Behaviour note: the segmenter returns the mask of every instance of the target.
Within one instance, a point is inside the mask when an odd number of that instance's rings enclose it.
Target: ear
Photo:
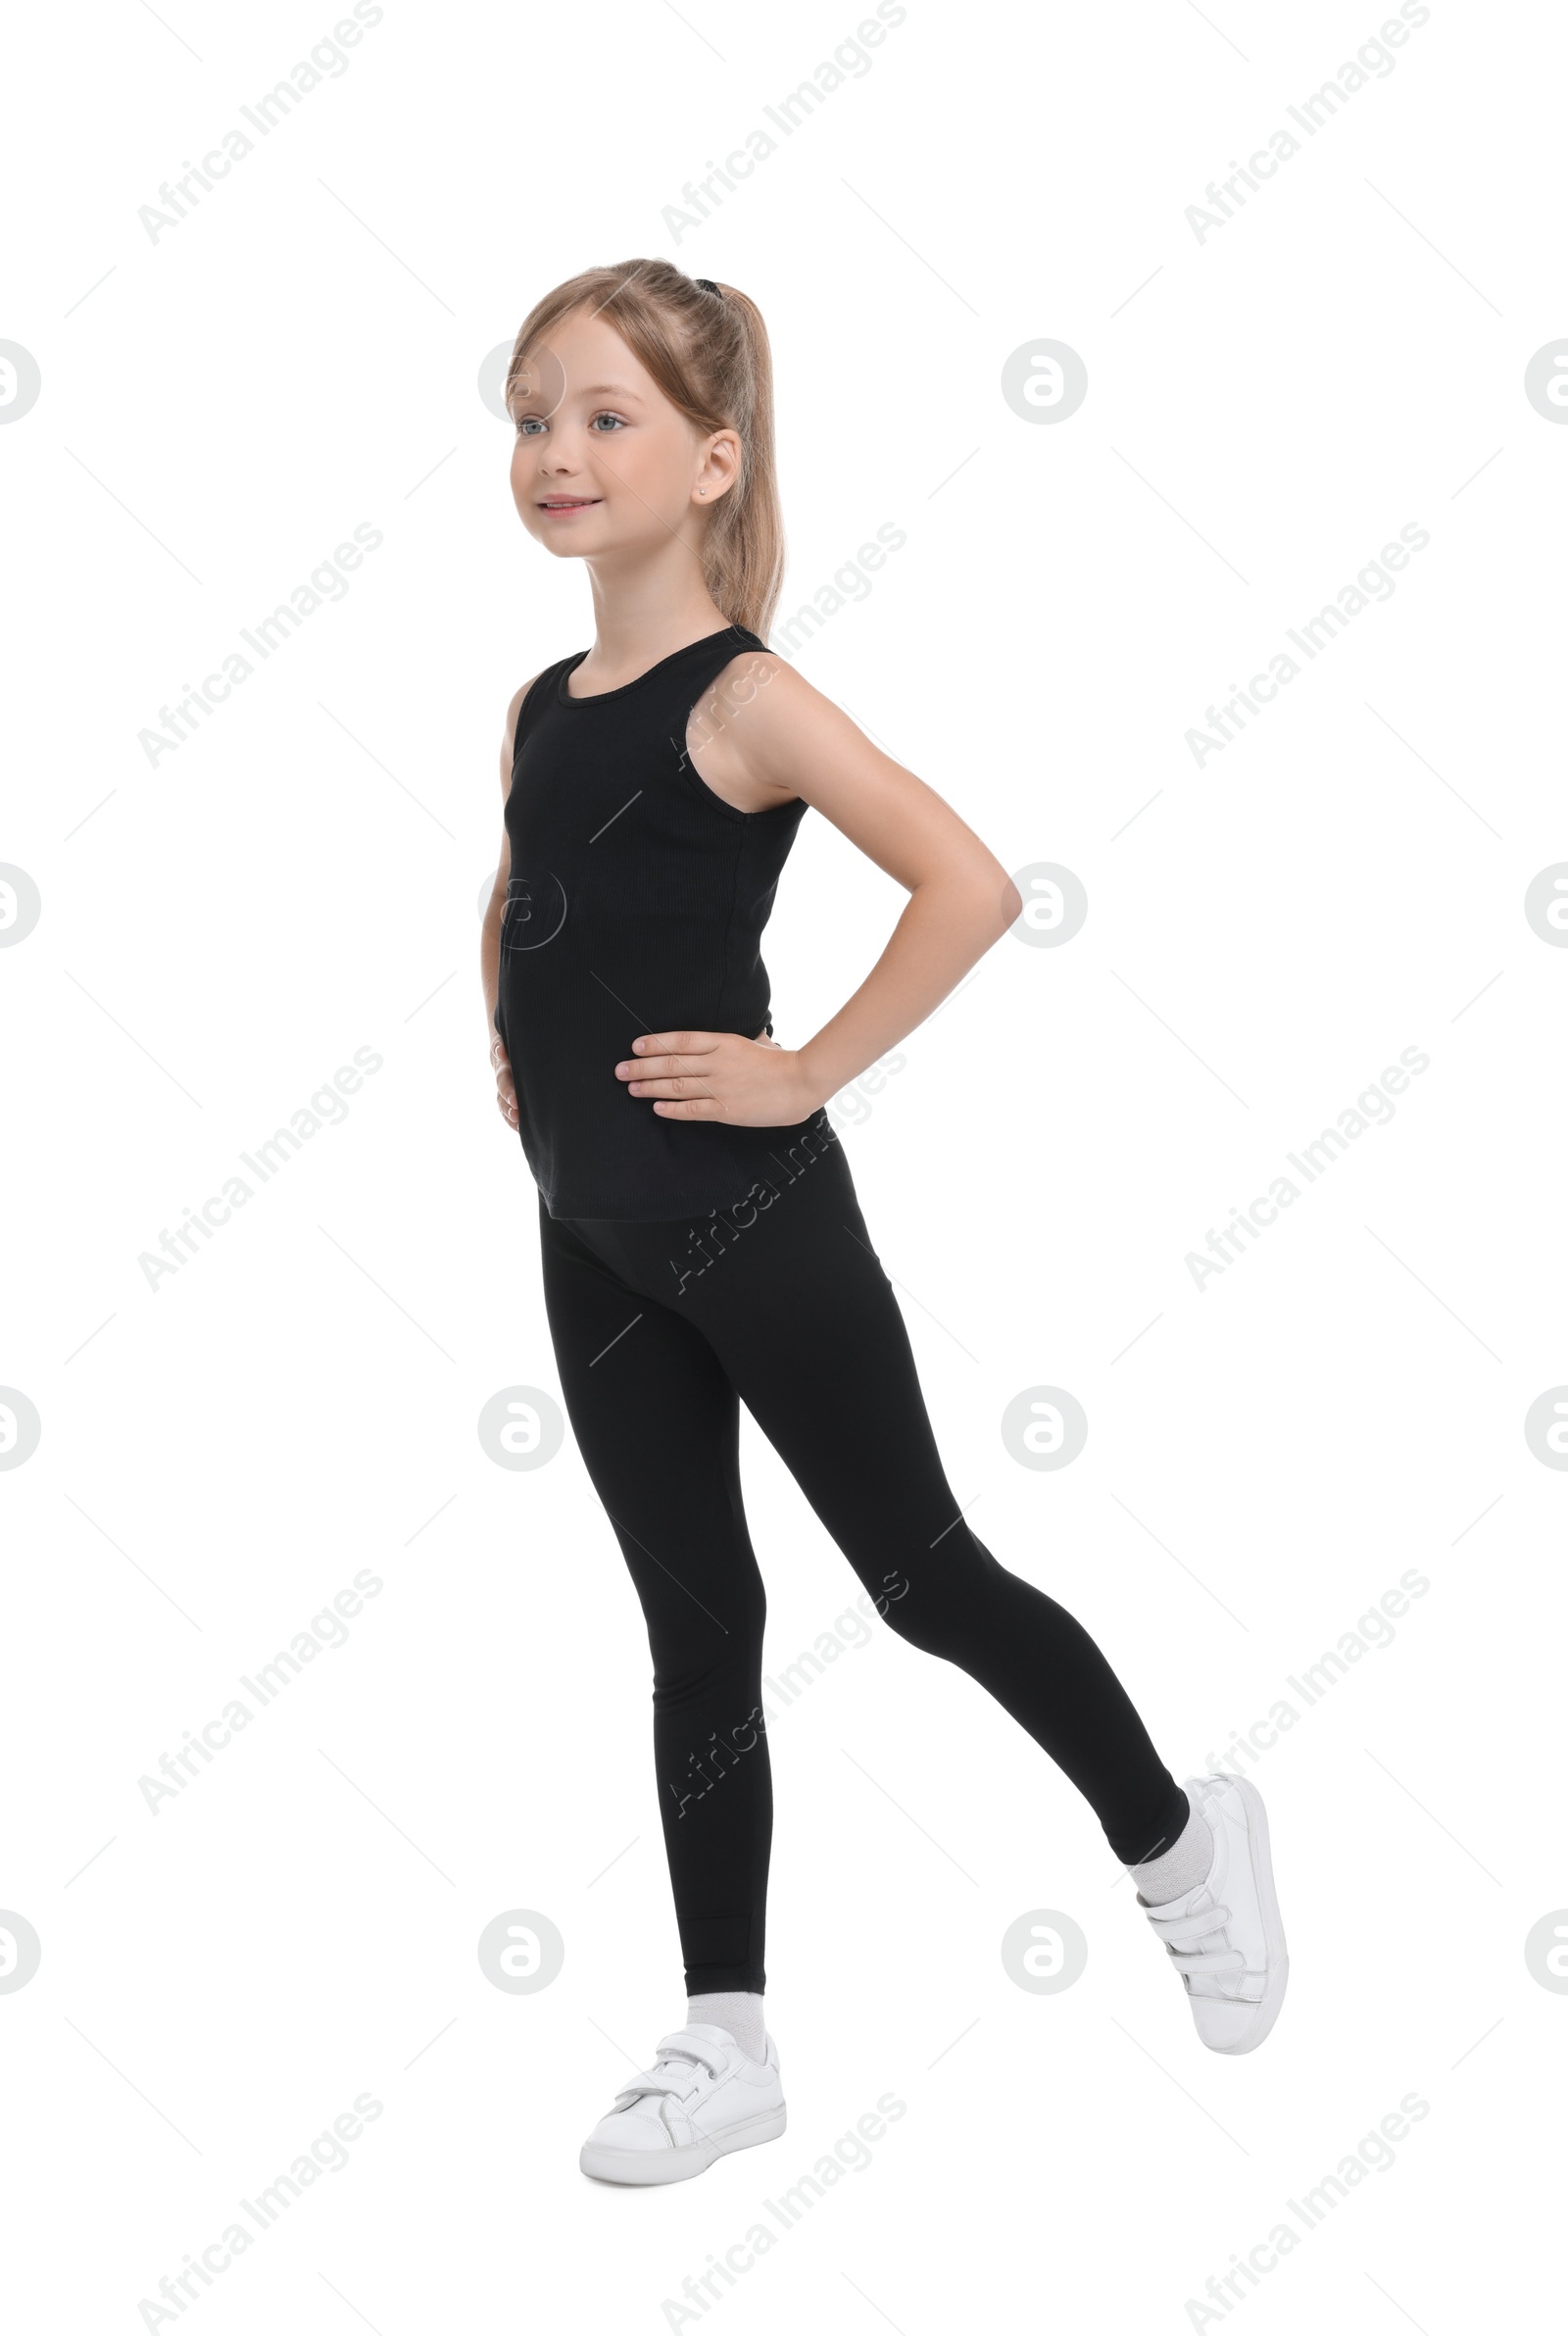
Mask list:
[[[738,433],[732,429],[725,429],[712,434],[705,443],[699,468],[692,483],[691,498],[695,504],[710,506],[735,485],[741,472],[742,449]]]

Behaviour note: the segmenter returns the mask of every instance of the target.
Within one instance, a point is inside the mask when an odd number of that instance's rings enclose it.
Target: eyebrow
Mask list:
[[[614,396],[626,399],[636,399],[638,394],[627,385],[616,383],[587,385],[574,393],[590,397],[603,396]],[[540,393],[531,391],[524,394],[526,398]]]

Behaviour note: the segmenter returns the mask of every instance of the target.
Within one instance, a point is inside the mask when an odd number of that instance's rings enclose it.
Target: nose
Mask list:
[[[552,423],[551,429],[541,445],[539,463],[541,474],[551,476],[575,472],[581,466],[580,450],[574,437],[572,427],[558,417]]]

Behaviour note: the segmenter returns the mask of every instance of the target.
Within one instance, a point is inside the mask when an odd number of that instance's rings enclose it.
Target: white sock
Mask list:
[[[1214,1836],[1204,1816],[1189,1796],[1189,1820],[1171,1847],[1153,1859],[1127,1867],[1143,1902],[1154,1906],[1167,1904],[1192,1892],[1207,1880],[1214,1857]]]
[[[762,1994],[747,1992],[707,1993],[688,1997],[687,2021],[717,2026],[728,2031],[747,2058],[759,2062],[765,2060],[766,2048]]]

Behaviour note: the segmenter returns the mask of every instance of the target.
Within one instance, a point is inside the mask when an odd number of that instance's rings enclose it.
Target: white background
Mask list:
[[[330,31],[332,8],[97,5],[14,25],[3,162],[13,249],[1,332],[38,360],[39,401],[0,436],[11,521],[1,586],[15,676],[0,854],[40,888],[37,929],[1,955],[9,1201],[0,1380],[37,1406],[39,1448],[1,1481],[6,1801],[0,1897],[42,1940],[38,1974],[0,2002],[17,2324],[100,2331],[171,2324],[138,2310],[365,2092],[383,2113],[180,2317],[214,2330],[610,2329],[1217,2326],[1187,2309],[1411,2092],[1430,2113],[1229,2312],[1278,2331],[1522,2324],[1556,2198],[1551,2138],[1568,2004],[1526,1968],[1526,1933],[1567,1900],[1558,1761],[1566,1480],[1526,1447],[1526,1408],[1563,1379],[1563,953],[1526,922],[1526,884],[1567,854],[1559,731],[1567,438],[1525,399],[1528,358],[1562,333],[1561,23],[1544,10],[1432,4],[1430,20],[1233,219],[1199,241],[1183,214],[1378,30],[1378,5],[945,9],[922,2],[710,219],[685,227],[665,208],[854,32],[856,9],[606,4],[580,14],[403,1],[187,218],[151,240],[136,213]],[[1411,1567],[1430,1589],[1259,1761],[1294,1967],[1281,2024],[1254,2058],[1210,2057],[1085,1804],[980,1689],[877,1628],[779,1715],[768,2001],[791,2107],[787,2135],[671,2191],[619,2192],[577,2173],[579,2140],[684,2007],[648,1752],[648,1647],[617,1550],[571,1443],[536,1472],[494,1466],[474,1423],[499,1388],[559,1390],[539,1292],[533,1183],[494,1106],[476,967],[478,892],[496,858],[503,710],[521,678],[590,639],[584,580],[522,537],[477,370],[544,289],[583,267],[655,252],[749,290],[774,340],[792,611],[890,522],[908,542],[799,655],[804,671],[954,803],[1010,869],[1061,863],[1088,887],[1087,924],[1061,949],[999,944],[869,1106],[839,1106],[859,1197],[908,1318],[945,1462],[980,1537],[1102,1639],[1178,1777],[1209,1764]],[[777,1035],[809,1037],[873,963],[903,896],[818,817],[804,823],[769,935]],[[743,1456],[776,1670],[852,1608],[855,1579],[748,1418]],[[1412,522],[1430,546],[1233,744],[1197,767],[1183,734]],[[156,1291],[137,1261],[363,1046],[384,1060],[348,1110]],[[137,735],[365,522],[383,545],[188,741],[150,767]],[[1408,1046],[1431,1068],[1240,1261],[1199,1290],[1185,1262]],[[384,1585],[348,1630],[154,1815],[138,1786],[366,1566]],[[729,2289],[682,2320],[671,2301],[890,2090],[907,2113]],[[1067,1912],[1090,1941],[1086,1974],[1061,1995],[1024,1993],[1002,1967],[1002,1933],[1035,1909]],[[1007,1402],[1046,1383],[1084,1403],[1088,1448],[1059,1473],[1019,1467],[998,1431]],[[1033,335],[1079,351],[1090,394],[1070,421],[1032,426],[1002,399],[1003,364]],[[560,1926],[565,1967],[542,1993],[503,1994],[478,1967],[482,1926],[520,1908]]]

